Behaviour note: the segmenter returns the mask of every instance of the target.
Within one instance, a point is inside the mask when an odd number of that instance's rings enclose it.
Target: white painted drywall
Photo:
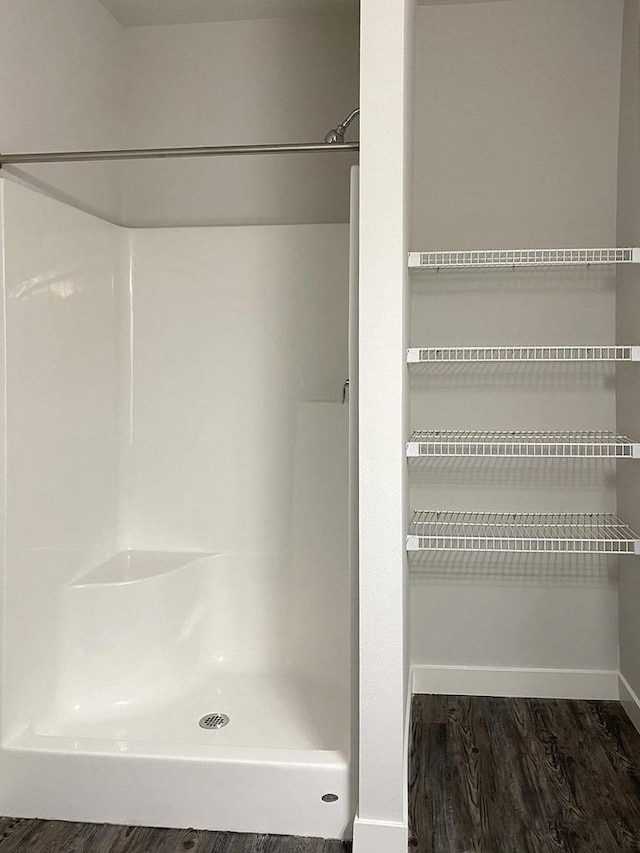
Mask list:
[[[115,148],[123,147],[122,97],[123,92],[121,27],[97,0],[1,0],[0,5],[0,113],[0,150],[6,153]],[[8,172],[28,175],[47,189],[81,207],[113,220],[120,216],[120,175],[118,163],[81,163],[15,167],[6,167]]]
[[[405,352],[408,299],[407,255],[409,230],[408,178],[410,171],[411,112],[410,108],[413,1],[370,0],[362,5],[362,144],[360,170],[359,411],[360,639],[360,741],[359,802],[354,831],[354,853],[394,852],[407,850],[405,720],[408,659],[407,655],[406,560],[404,541],[406,530],[406,466],[402,457],[406,429]]]
[[[619,102],[621,0],[515,0],[505,3],[494,2],[419,8],[416,29],[416,115],[413,244],[455,249],[462,238],[465,247],[551,246],[585,242],[596,247],[604,237],[612,238],[615,222],[617,121]]]
[[[125,31],[127,140],[130,147],[224,145],[319,141],[358,104],[358,19],[355,15],[298,17],[191,25],[135,27]],[[126,166],[124,221],[133,226],[233,224],[281,224],[349,221],[349,168],[355,161],[353,154],[320,153],[130,163]],[[348,139],[357,140],[359,128],[356,121],[349,130]]]
[[[121,24],[128,26],[163,25],[266,18],[279,18],[293,15],[336,14],[347,14],[357,9],[357,0],[239,0],[181,0],[177,3],[173,0],[100,0]]]
[[[37,0],[1,0],[0,75],[1,151],[12,152],[318,141],[358,104],[358,16],[353,3],[344,14],[322,14],[196,24],[123,28],[98,0],[63,0],[55,4]],[[327,154],[142,162],[55,164],[6,168],[79,207],[109,219],[131,225],[258,224],[349,221],[349,168],[357,160],[353,154]],[[351,140],[358,139],[357,121],[348,132]]]
[[[616,176],[622,4],[616,0],[517,1],[420,7],[416,32],[416,117],[413,249],[602,246],[616,245]],[[418,664],[617,669],[617,578],[607,565],[581,560],[433,555],[416,562],[412,588],[412,661]],[[411,345],[586,343],[612,343],[615,339],[615,273],[603,269],[584,272],[517,272],[417,275],[413,277]],[[614,371],[597,367],[495,367],[415,372],[412,382],[411,428],[478,429],[612,429],[615,425]],[[605,463],[446,460],[412,465],[412,505],[417,508],[544,511],[616,510],[615,469]]]
[[[636,245],[640,240],[640,67],[639,9],[637,0],[626,0],[625,6],[621,93],[617,232],[619,245]],[[640,605],[640,576],[638,572],[638,557],[630,563],[621,561],[619,580],[620,644],[620,670],[635,693],[640,695],[640,629],[638,623],[638,609]],[[635,266],[627,269],[619,269],[617,279],[617,340],[640,339],[640,274]],[[640,435],[640,375],[632,367],[621,365],[617,372],[617,417],[619,430],[625,434]],[[618,468],[618,511],[636,530],[640,528],[640,477],[634,466],[628,467],[619,463]]]

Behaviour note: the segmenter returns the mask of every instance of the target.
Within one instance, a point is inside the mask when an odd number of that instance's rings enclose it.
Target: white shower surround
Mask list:
[[[2,179],[7,431],[5,607],[0,810],[6,814],[76,820],[342,837],[348,830],[352,809],[349,787],[349,596],[347,523],[348,415],[338,396],[347,369],[348,225],[130,230],[121,228]],[[210,711],[229,712],[232,724],[217,733],[199,729],[198,718]],[[338,794],[338,802],[322,802],[325,793]]]

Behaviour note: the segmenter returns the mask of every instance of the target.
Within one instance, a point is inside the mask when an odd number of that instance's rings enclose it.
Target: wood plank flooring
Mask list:
[[[640,738],[618,702],[441,696],[420,696],[413,698],[410,773],[411,845],[416,853],[623,853],[640,850]]]
[[[294,853],[344,853],[349,849],[347,844],[341,841],[268,835],[257,835],[184,830],[89,824],[8,818],[0,818],[0,853],[186,853]]]

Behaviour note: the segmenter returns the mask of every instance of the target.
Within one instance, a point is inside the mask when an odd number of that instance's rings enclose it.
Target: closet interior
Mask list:
[[[640,363],[640,273],[638,181],[638,22],[636,2],[509,0],[505,2],[427,3],[418,7],[415,29],[415,137],[409,350],[410,434],[407,446],[412,514],[407,540],[411,581],[411,654],[414,693],[621,699],[636,725],[640,725],[640,650],[638,556],[640,552]]]

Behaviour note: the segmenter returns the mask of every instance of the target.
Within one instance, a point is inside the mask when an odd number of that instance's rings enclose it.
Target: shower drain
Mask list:
[[[210,713],[202,717],[199,721],[199,726],[204,729],[211,730],[217,730],[227,725],[230,721],[229,715],[217,712],[213,713]]]

